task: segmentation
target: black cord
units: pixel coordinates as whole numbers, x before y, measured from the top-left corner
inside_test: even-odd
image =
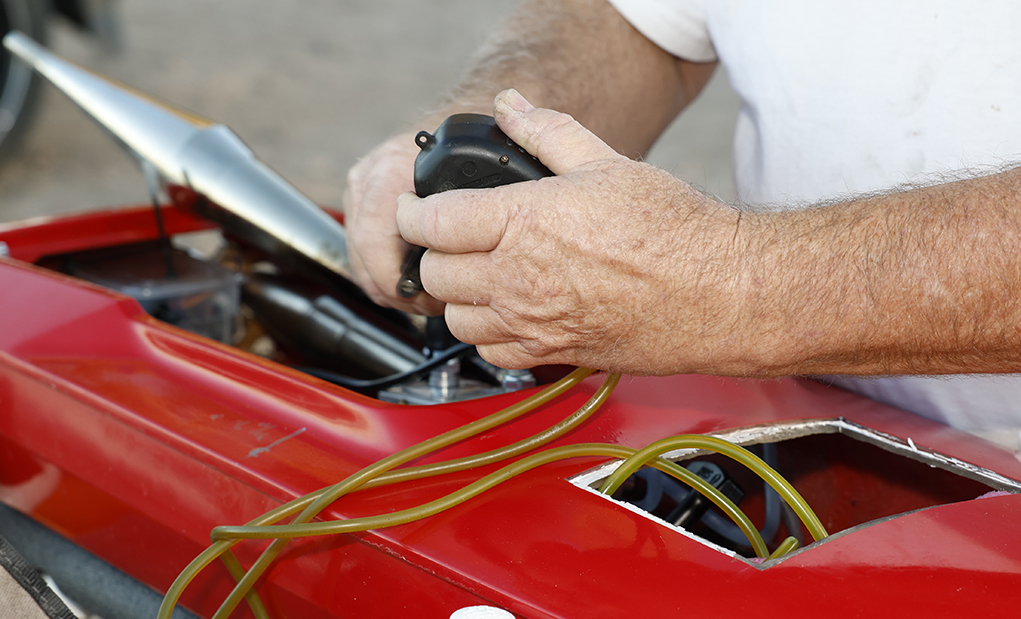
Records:
[[[465,343],[459,343],[438,353],[427,361],[414,368],[392,375],[375,379],[357,379],[316,368],[296,367],[296,369],[339,386],[354,390],[384,389],[414,377],[419,374],[433,369],[451,360],[464,354],[475,347]]]

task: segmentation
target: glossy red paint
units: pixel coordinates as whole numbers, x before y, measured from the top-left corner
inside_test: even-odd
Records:
[[[51,254],[155,238],[149,209],[136,208],[0,227],[13,259],[0,259],[0,481],[0,498],[144,582],[164,591],[187,562],[205,547],[212,526],[243,523],[276,505],[336,481],[383,456],[518,401],[520,393],[433,407],[391,405],[365,398],[277,364],[168,326],[150,317],[131,299],[29,264]],[[1013,616],[1021,573],[1021,495],[1003,495],[936,506],[841,533],[765,569],[735,558],[566,481],[603,460],[583,457],[535,469],[440,515],[392,529],[296,542],[283,555],[260,590],[273,617],[446,617],[457,608],[477,604],[499,605],[523,617],[728,616],[841,617],[884,616]],[[559,444],[603,441],[638,447],[666,436],[815,418],[842,418],[1019,480],[1021,465],[1011,454],[937,424],[807,380],[757,381],[678,375],[670,378],[624,379],[603,410]],[[332,506],[327,517],[342,518],[400,509],[440,496],[493,469],[357,493]],[[591,395],[602,379],[595,377],[527,417],[432,457],[438,459],[478,452],[528,436],[568,415]],[[228,591],[229,575],[215,565],[189,588],[183,603],[204,616],[212,613]],[[210,224],[169,208],[166,222],[172,233],[203,229]],[[241,561],[252,561],[260,544],[241,545]]]

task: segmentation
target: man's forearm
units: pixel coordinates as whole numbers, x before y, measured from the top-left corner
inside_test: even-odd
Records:
[[[538,105],[570,114],[620,152],[632,158],[644,154],[673,118],[700,92],[711,75],[715,65],[683,62],[660,49],[630,26],[606,0],[523,0],[505,24],[490,37],[464,80],[431,119],[437,122],[453,111],[491,112],[494,95],[512,86]]]
[[[695,373],[757,377],[833,373],[874,375],[1021,372],[1021,251],[1021,168],[995,175],[800,211],[741,212],[700,193],[658,168],[622,157],[576,123],[551,110],[535,108],[511,90],[498,98],[495,113],[503,131],[557,172],[555,177],[486,190],[439,193],[424,199],[404,196],[397,218],[403,238],[432,249],[422,261],[422,281],[432,296],[447,303],[445,316],[455,337],[478,346],[483,357],[500,367],[515,368],[546,364],[570,364],[640,375]]]
[[[740,289],[742,307],[734,333],[748,353],[747,373],[766,375],[835,373],[856,374],[921,374],[1021,372],[1021,169],[998,174],[804,211],[743,215],[739,229],[744,244]]]

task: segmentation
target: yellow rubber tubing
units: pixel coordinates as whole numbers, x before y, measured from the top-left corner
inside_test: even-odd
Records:
[[[767,464],[749,451],[739,446],[719,438],[701,435],[681,435],[657,441],[644,448],[620,465],[603,483],[600,491],[611,495],[625,479],[649,460],[658,457],[664,453],[680,449],[700,449],[715,452],[729,457],[745,465],[776,490],[794,510],[816,541],[827,537],[828,533],[812,509],[791,484]]]

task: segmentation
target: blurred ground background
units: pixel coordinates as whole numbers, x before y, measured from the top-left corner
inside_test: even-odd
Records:
[[[121,32],[120,50],[111,52],[58,19],[51,20],[50,48],[69,60],[230,126],[260,157],[318,203],[340,207],[346,170],[375,144],[397,131],[410,129],[416,116],[459,78],[473,50],[516,3],[467,0],[199,0],[120,0],[118,15]],[[64,96],[47,85],[40,112],[20,151],[0,164],[0,221],[148,201],[144,181],[134,162]],[[731,127],[739,105],[720,70],[701,97],[658,143],[648,159],[691,183],[725,199],[733,199],[730,160]]]

